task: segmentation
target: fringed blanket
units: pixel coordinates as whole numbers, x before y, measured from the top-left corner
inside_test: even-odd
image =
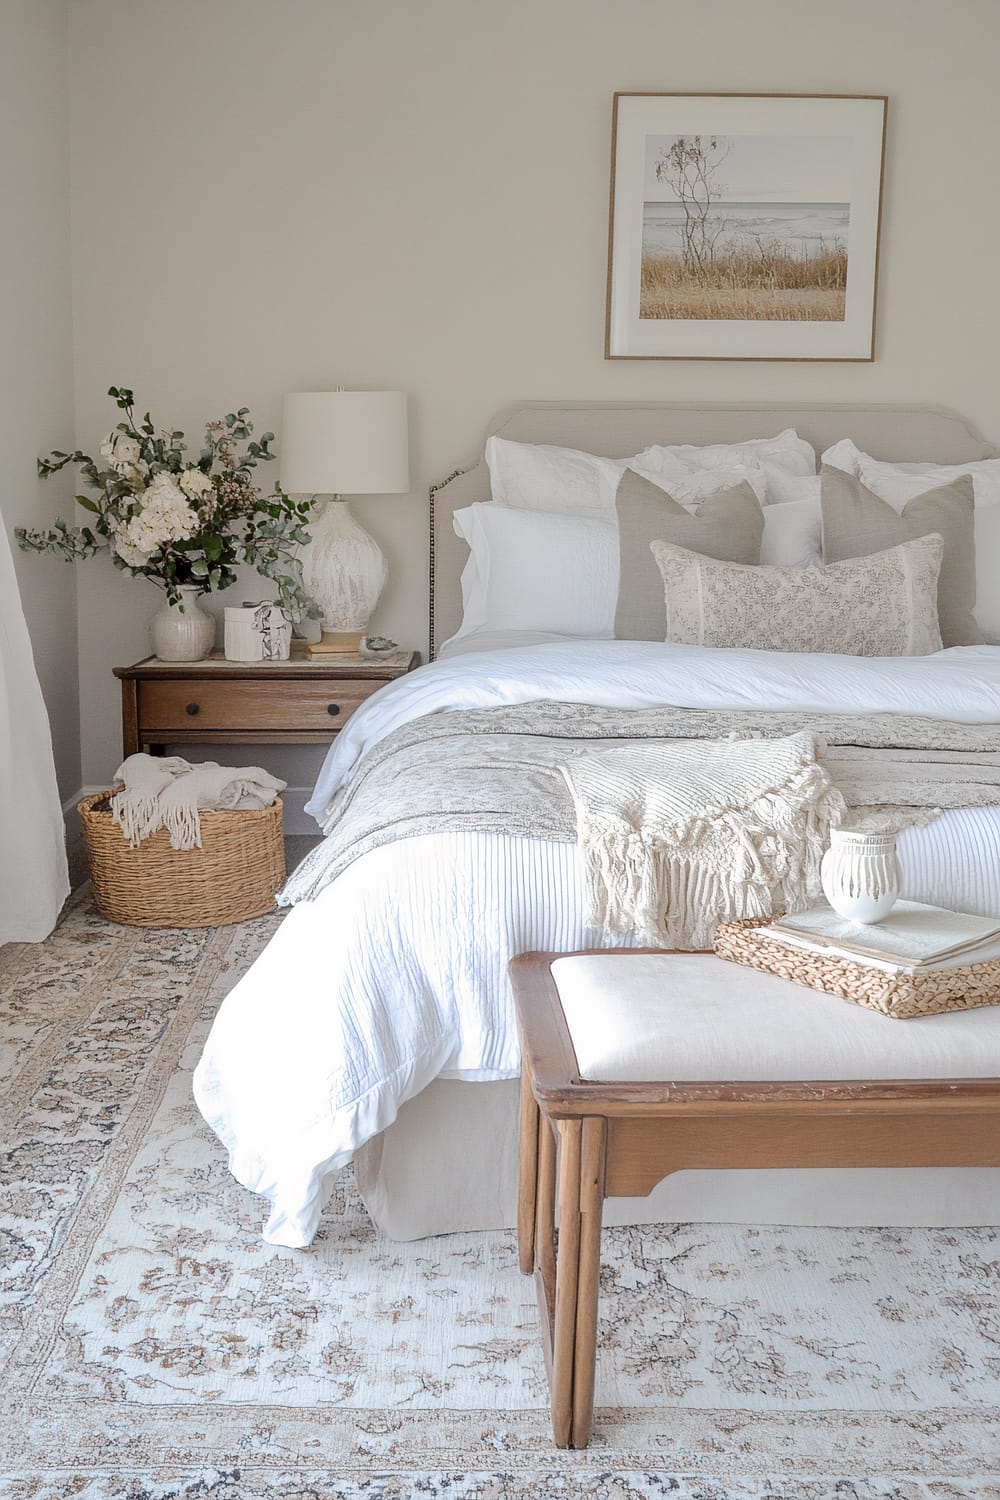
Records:
[[[584,861],[591,921],[607,936],[631,936],[650,946],[709,947],[719,919],[770,916],[775,901],[788,910],[801,910],[819,890],[819,868],[830,824],[842,822],[847,805],[818,758],[820,747],[815,733],[802,732],[775,740],[664,743],[623,747],[575,756],[563,769],[576,809],[578,842]]]
[[[193,765],[180,757],[155,757],[140,752],[127,758],[115,773],[115,781],[124,785],[111,799],[112,816],[133,849],[161,828],[168,830],[173,850],[202,848],[200,810],[258,809],[270,806],[287,784],[259,767],[226,767],[212,761]]]
[[[355,860],[373,849],[407,836],[467,829],[570,842],[577,841],[577,812],[563,767],[573,770],[575,758],[617,746],[681,741],[772,740],[807,732],[823,747],[818,760],[855,819],[896,823],[923,821],[939,809],[1000,805],[1000,725],[972,725],[899,715],[856,716],[674,709],[626,710],[543,702],[511,707],[439,713],[418,719],[387,736],[367,755],[341,797],[329,835],[295,872],[279,898],[285,905],[313,898]]]

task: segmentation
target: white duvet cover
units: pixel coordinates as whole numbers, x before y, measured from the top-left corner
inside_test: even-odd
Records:
[[[400,1106],[435,1078],[496,1079],[516,1076],[519,1057],[505,965],[516,951],[596,946],[597,935],[587,929],[582,874],[573,845],[471,832],[421,836],[375,850],[358,860],[312,902],[295,906],[270,945],[224,1001],[195,1075],[196,1102],[227,1147],[234,1176],[272,1204],[264,1238],[279,1245],[306,1246],[315,1232],[324,1199],[324,1177],[349,1161],[355,1149],[392,1122]],[[427,713],[546,699],[622,707],[759,708],[824,712],[896,712],[971,722],[1000,722],[1000,647],[955,648],[930,657],[885,661],[600,641],[562,643],[464,655],[432,664],[384,688],[354,715],[327,758],[309,808],[323,822],[366,751],[399,725]],[[1000,915],[1000,809],[954,812],[900,838],[907,897]]]

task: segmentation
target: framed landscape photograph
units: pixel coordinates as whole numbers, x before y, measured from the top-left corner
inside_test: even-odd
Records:
[[[871,361],[874,357],[875,307],[887,99],[881,96],[618,94],[614,98],[606,339],[605,358],[771,359]]]

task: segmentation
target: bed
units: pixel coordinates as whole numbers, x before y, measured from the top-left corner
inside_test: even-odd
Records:
[[[371,847],[310,900],[295,906],[268,948],[224,1002],[196,1074],[196,1096],[203,1114],[228,1148],[233,1174],[272,1205],[264,1236],[273,1243],[304,1246],[313,1236],[332,1175],[353,1157],[361,1193],[380,1228],[397,1239],[515,1223],[518,1059],[505,966],[515,951],[573,949],[593,944],[575,846],[524,832],[414,828],[400,840]],[[462,623],[460,575],[468,553],[451,525],[455,510],[489,499],[489,477],[481,461],[459,470],[431,492],[430,642],[435,661],[378,694],[340,734],[309,806],[321,813],[394,732],[412,723],[442,729],[442,715],[543,701],[631,709],[668,702],[696,712],[758,705],[773,710],[916,712],[978,724],[1000,723],[1000,647],[974,646],[893,662],[840,662],[836,672],[766,658],[768,653],[677,650],[636,642],[467,638],[438,654]],[[531,404],[501,413],[489,431],[521,442],[544,442],[620,458],[654,442],[734,442],[793,426],[820,451],[846,434],[874,457],[966,464],[992,452],[960,417],[938,411],[894,408]],[[617,1202],[613,1222],[684,1220],[855,1224],[996,1222],[1000,1173],[990,1171],[888,1172],[844,1170],[675,1174],[647,1199]],[[899,841],[909,897],[1000,915],[1000,809],[951,810],[928,827],[908,830]]]

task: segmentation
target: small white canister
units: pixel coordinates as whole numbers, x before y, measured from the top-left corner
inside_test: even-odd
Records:
[[[225,607],[224,644],[226,660],[248,663],[289,660],[293,626],[279,606],[269,601],[246,603],[241,607]]]

